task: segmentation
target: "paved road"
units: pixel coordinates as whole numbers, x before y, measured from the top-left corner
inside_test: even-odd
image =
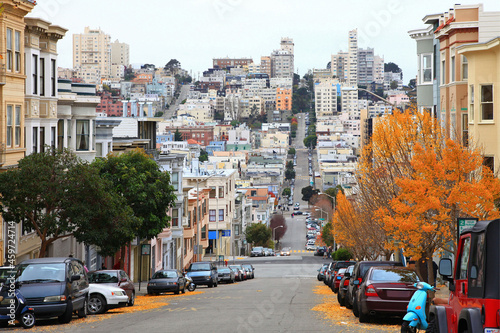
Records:
[[[165,113],[164,115],[164,119],[171,119],[174,117],[176,109],[177,109],[182,101],[187,98],[187,95],[190,89],[190,85],[188,84],[186,85],[181,85],[181,90],[179,96],[175,102],[170,105],[168,109]]]
[[[40,321],[31,332],[131,332],[210,332],[227,333],[242,332],[371,332],[397,332],[400,321],[388,320],[391,326],[387,326],[385,320],[361,325],[349,310],[338,306],[335,295],[316,279],[317,269],[325,259],[309,255],[304,256],[249,258],[238,260],[238,263],[252,263],[255,268],[255,279],[228,285],[220,285],[216,288],[199,287],[195,292],[178,295],[169,294],[151,297],[138,297],[135,307],[113,310],[104,315],[92,316],[85,320],[75,318],[69,325],[61,325],[54,321]],[[323,309],[327,312],[318,311]]]

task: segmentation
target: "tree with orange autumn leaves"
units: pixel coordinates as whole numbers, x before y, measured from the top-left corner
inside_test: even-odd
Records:
[[[378,255],[386,255],[398,248],[402,248],[406,256],[426,260],[430,281],[434,278],[432,274],[432,256],[438,250],[453,252],[456,242],[456,222],[458,217],[475,217],[480,220],[498,218],[500,214],[494,203],[500,193],[500,180],[496,178],[489,168],[481,166],[483,160],[480,150],[471,146],[466,146],[447,137],[437,121],[430,114],[409,111],[401,112],[396,111],[393,115],[378,119],[373,132],[372,141],[363,150],[357,172],[358,187],[354,200],[348,200],[343,195],[339,195],[335,217],[337,242],[342,243],[357,255],[366,250],[360,244],[368,244],[370,250]],[[356,251],[355,246],[360,246],[360,251]]]

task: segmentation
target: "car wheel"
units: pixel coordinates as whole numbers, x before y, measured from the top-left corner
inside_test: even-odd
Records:
[[[35,324],[36,321],[34,313],[32,311],[28,311],[24,313],[20,319],[20,324],[21,322],[22,327],[27,329],[32,328]]]
[[[177,295],[180,293],[180,287],[178,287],[178,289],[174,291],[174,294]]]
[[[208,284],[208,288],[213,288],[214,285],[213,282],[211,282]]]
[[[334,288],[333,291],[334,293],[338,293],[339,289],[338,288]]]
[[[135,291],[133,291],[130,299],[128,303],[128,306],[133,306],[135,303]]]
[[[186,285],[185,282],[182,291],[181,289],[182,294],[185,294],[186,290]]]
[[[356,294],[355,296],[354,294],[352,307],[353,313],[356,316],[354,317],[359,317],[359,311],[357,299]]]
[[[214,287],[218,287],[218,281],[216,280],[214,284]]]
[[[337,295],[337,299],[340,306],[345,306],[345,300],[343,296],[342,298],[339,292]]]
[[[78,310],[77,314],[78,316],[78,318],[86,318],[88,313],[88,298],[86,297],[84,301],[84,304],[82,308]]]
[[[104,297],[102,295],[98,294],[94,294],[90,296],[88,306],[88,312],[91,314],[101,314],[105,312],[106,312],[106,301]]]
[[[65,323],[69,323],[71,321],[73,313],[73,306],[71,300],[69,300],[66,307],[66,310],[62,315],[58,317],[59,322],[65,324]]]
[[[437,318],[433,317],[432,318],[429,322],[428,326],[425,332],[428,333],[439,333],[439,330],[436,319]]]
[[[359,322],[362,323],[368,323],[370,320],[370,315],[368,314],[364,314],[360,308],[358,308],[359,316]]]

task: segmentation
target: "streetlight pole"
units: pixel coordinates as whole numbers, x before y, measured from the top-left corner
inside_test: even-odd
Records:
[[[273,239],[273,243],[275,240],[275,230],[279,228],[283,228],[283,225],[279,225],[281,226],[278,226],[274,228],[273,229],[272,233]]]

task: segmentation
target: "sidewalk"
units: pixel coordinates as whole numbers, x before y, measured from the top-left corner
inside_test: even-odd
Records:
[[[145,281],[141,282],[141,287],[139,291],[139,283],[134,283],[135,291],[136,292],[136,296],[143,296],[147,294],[147,287],[148,281]]]

